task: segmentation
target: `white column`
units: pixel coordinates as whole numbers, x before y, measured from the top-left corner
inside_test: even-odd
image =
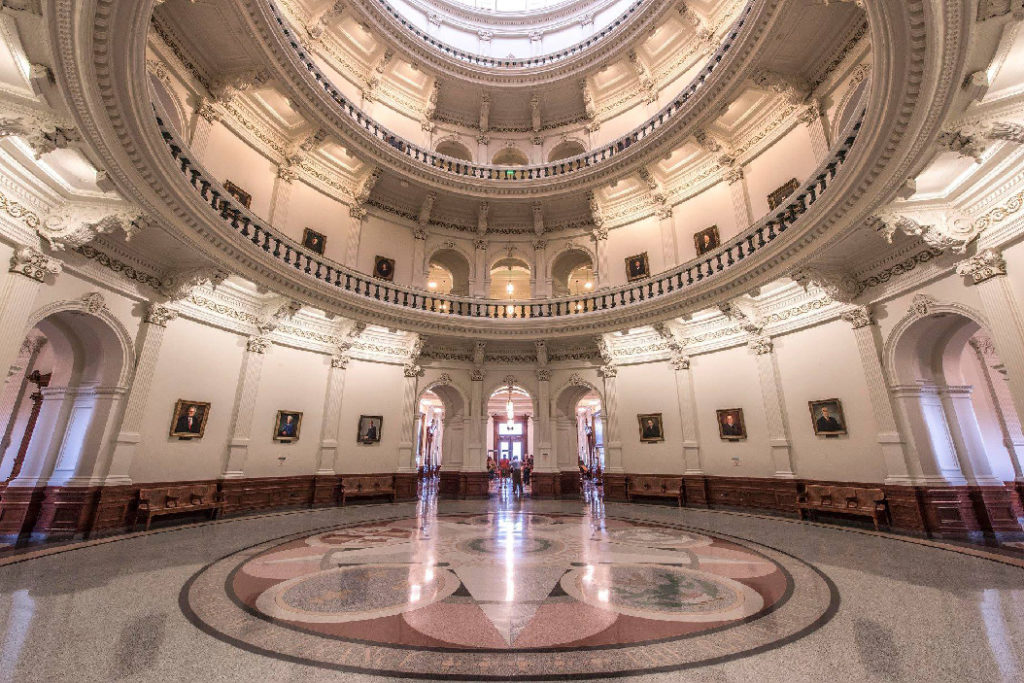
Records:
[[[296,171],[289,166],[280,166],[275,180],[272,192],[269,220],[272,225],[282,227],[286,225],[291,194],[293,187],[293,181],[297,176]]]
[[[339,443],[338,439],[342,414],[342,402],[344,393],[347,363],[349,359],[344,354],[331,357],[331,365],[324,399],[323,418],[315,474],[323,476],[334,475],[338,470]]]
[[[605,230],[592,232],[592,235],[597,262],[595,265],[595,278],[597,286],[604,288],[610,287],[610,272],[608,264],[607,246],[608,244],[608,232]]]
[[[913,484],[936,486],[962,486],[967,484],[956,455],[956,449],[943,405],[936,386],[924,382],[914,385],[899,385],[891,387],[893,397],[905,420],[907,430],[915,445],[916,461]]]
[[[474,241],[474,259],[473,270],[470,281],[470,294],[474,297],[483,298],[487,296],[487,257],[486,250],[487,244],[486,240],[479,239]]]
[[[127,387],[94,387],[80,387],[74,398],[53,471],[47,483],[51,486],[96,486],[104,483],[103,476],[109,465],[109,457],[113,448],[117,424],[122,411],[122,401],[127,392]]]
[[[462,465],[462,471],[479,471],[486,461],[486,418],[483,407],[483,372],[479,370],[472,370],[471,375],[471,389],[469,413],[468,437],[468,446],[466,450],[466,457]]]
[[[735,220],[738,228],[742,230],[753,224],[754,220],[753,212],[746,180],[742,167],[736,167],[726,172],[724,178],[729,185],[730,195],[732,202]]]
[[[45,255],[34,247],[18,247],[11,258],[9,272],[0,282],[0,358],[0,368],[5,379],[11,366],[15,363],[28,330],[29,317],[34,309],[38,290],[48,277],[58,274],[62,268],[61,262]]]
[[[253,416],[265,355],[271,344],[268,338],[260,336],[249,337],[239,376],[226,460],[221,477],[225,479],[243,478],[250,440]]]
[[[995,349],[1006,371],[1008,387],[1018,416],[1024,415],[1024,316],[1006,274],[1006,264],[1000,253],[991,249],[987,249],[977,255],[957,264],[957,273],[966,277],[976,286],[988,324]]]
[[[204,99],[200,103],[193,118],[189,141],[189,147],[192,154],[199,161],[205,161],[206,151],[214,125],[220,118],[220,114],[212,103]]]
[[[350,268],[356,268],[358,263],[359,250],[361,234],[362,221],[366,214],[366,210],[355,206],[350,208],[348,227],[345,245],[345,255],[343,263]]]
[[[551,405],[550,386],[551,370],[547,368],[538,368],[536,375],[538,382],[538,414],[533,426],[535,467],[537,471],[554,471],[558,469],[558,462],[552,458],[551,427]]]
[[[659,220],[659,225],[661,237],[663,256],[664,268],[667,269],[672,267],[679,263],[678,250],[672,210],[671,207],[665,206],[658,209],[656,213]]]
[[[620,438],[616,381],[618,368],[611,365],[606,365],[599,368],[598,373],[603,380],[604,398],[602,407],[605,415],[605,436],[606,472],[614,474],[625,472],[622,457],[622,444]]]
[[[689,357],[679,355],[672,360],[675,370],[676,388],[683,442],[683,452],[685,469],[684,474],[691,475],[703,474],[699,443],[699,436],[697,424],[697,408]]]
[[[990,338],[974,336],[969,342],[974,349],[982,368],[983,377],[1000,426],[1003,438],[1015,476],[1015,481],[1024,482],[1024,435],[1019,417],[1015,411],[1005,376],[1001,372],[1002,367]]]
[[[877,440],[880,446],[886,470],[885,484],[908,485],[914,483],[909,466],[908,447],[897,424],[891,397],[880,360],[880,340],[869,309],[865,307],[857,307],[841,314],[842,319],[851,324],[861,360],[861,370],[866,381],[878,435]]]
[[[424,229],[413,230],[414,244],[412,282],[413,286],[425,289],[427,285],[427,281],[429,273],[429,266],[426,262],[425,252],[425,248],[427,233]]]
[[[403,369],[405,379],[404,386],[402,410],[402,422],[398,454],[398,472],[407,473],[413,473],[417,472],[413,447],[414,441],[414,431],[415,419],[418,413],[416,403],[418,379],[424,374],[422,369],[414,363],[409,363]]]
[[[136,342],[137,360],[132,382],[128,391],[125,407],[104,482],[106,486],[131,485],[130,471],[140,439],[144,416],[161,347],[168,322],[177,317],[177,312],[163,305],[148,304]]]
[[[1003,487],[1003,482],[993,475],[986,451],[984,442],[971,397],[973,387],[960,385],[956,386],[945,385],[937,388],[946,413],[947,420],[961,467],[970,485]]]
[[[571,432],[575,422],[571,419],[560,415],[554,418],[554,426],[555,438],[554,449],[556,453],[557,470],[568,471],[578,466],[576,459],[576,455],[572,447],[572,443]],[[622,471],[621,466],[618,471]]]
[[[783,394],[773,342],[769,337],[758,337],[748,342],[748,347],[756,356],[759,377],[768,431],[769,443],[776,478],[790,479],[795,478],[792,465],[791,443],[788,434],[788,426]]]
[[[534,243],[536,288],[534,292],[534,297],[551,297],[552,293],[552,279],[548,269],[546,254],[547,240],[536,240]]]
[[[802,110],[799,115],[800,120],[806,125],[811,142],[812,152],[817,163],[821,163],[825,161],[829,154],[831,144],[829,138],[828,123],[818,102],[813,102]]]

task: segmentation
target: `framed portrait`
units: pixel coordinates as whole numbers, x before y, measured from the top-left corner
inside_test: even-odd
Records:
[[[206,402],[178,399],[175,404],[170,427],[170,436],[185,439],[200,439],[204,436],[206,423],[210,412],[210,403]]]
[[[326,236],[309,228],[305,228],[303,233],[302,242],[303,246],[318,254],[323,255],[326,243]]]
[[[230,180],[225,180],[224,185],[227,192],[247,209],[251,208],[251,203],[252,199],[251,195],[243,190]]]
[[[640,441],[644,443],[651,443],[664,441],[663,421],[661,412],[652,414],[638,414],[637,416],[639,425]]]
[[[648,257],[647,251],[643,253],[629,257],[625,259],[627,278],[628,282],[644,279],[650,276]]]
[[[747,438],[742,408],[734,408],[730,409],[719,409],[716,411],[717,415],[717,420],[721,439],[729,441],[742,440]]]
[[[361,415],[359,420],[357,438],[357,443],[368,444],[375,444],[380,442],[382,433],[382,424],[383,420],[382,416],[373,416]]]
[[[395,260],[390,258],[380,256],[376,256],[375,259],[373,275],[377,278],[388,281],[393,281],[394,277],[395,264]]]
[[[720,237],[717,225],[714,225],[695,234],[694,239],[696,254],[699,256],[718,248],[721,244]]]
[[[824,436],[835,436],[847,434],[847,426],[840,400],[835,398],[808,402],[812,421],[812,425],[815,435]]]
[[[274,429],[273,441],[284,442],[294,442],[298,440],[300,436],[301,423],[303,412],[279,410],[276,415]]]
[[[798,189],[799,183],[795,177],[768,195],[767,200],[768,200],[769,210],[774,210],[794,192]]]

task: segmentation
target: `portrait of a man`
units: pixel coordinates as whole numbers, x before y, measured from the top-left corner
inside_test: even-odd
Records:
[[[847,430],[845,418],[840,400],[835,398],[808,402],[815,435],[832,436],[846,434]]]
[[[320,233],[305,227],[303,234],[302,245],[318,254],[323,255],[326,243],[326,237]]]
[[[199,439],[203,437],[210,407],[210,403],[180,399],[176,402],[172,418],[170,436],[185,439]]]
[[[358,427],[357,442],[365,444],[374,444],[380,442],[382,434],[382,416],[371,416],[361,415]]]
[[[655,414],[647,414],[637,415],[638,419],[640,434],[640,441],[644,443],[650,443],[664,441],[664,435],[662,417],[660,412]]]
[[[388,281],[393,281],[394,277],[395,263],[394,259],[392,259],[380,256],[375,256],[374,275],[376,278]]]
[[[650,274],[647,251],[640,254],[632,256],[626,259],[626,266],[627,278],[630,282],[647,278]]]
[[[251,208],[251,203],[252,199],[251,195],[243,190],[230,180],[225,180],[224,187],[227,192],[247,209]]]
[[[747,438],[743,416],[743,412],[742,408],[737,408],[733,409],[720,409],[716,411],[720,435],[721,440],[741,440]]]
[[[695,249],[698,256],[702,255],[718,248],[721,243],[717,224],[699,232],[694,235]]]
[[[301,422],[303,413],[294,411],[283,411],[279,410],[276,416],[275,423],[274,440],[281,442],[293,442],[298,440],[300,435]]]

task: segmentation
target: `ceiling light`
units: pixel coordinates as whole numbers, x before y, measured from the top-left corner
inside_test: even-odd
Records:
[[[514,286],[512,282],[510,281],[509,280],[506,286],[506,292],[510,295],[512,295],[514,291]]]
[[[589,281],[584,284],[584,288],[588,290],[592,289],[593,285],[593,283]]]
[[[428,282],[428,288],[432,290],[436,289],[437,287],[437,282],[433,281],[429,281],[431,282]]]

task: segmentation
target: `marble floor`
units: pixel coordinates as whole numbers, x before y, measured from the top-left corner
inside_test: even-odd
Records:
[[[371,505],[246,517],[41,550],[0,560],[0,681],[384,680],[595,680],[614,676],[647,681],[817,681],[829,679],[880,681],[1021,681],[1024,664],[1024,561],[980,551],[849,529],[739,513],[584,501],[533,501],[498,494],[487,501],[450,501]]]

